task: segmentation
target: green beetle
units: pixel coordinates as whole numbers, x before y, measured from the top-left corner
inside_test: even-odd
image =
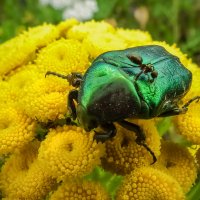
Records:
[[[79,123],[87,132],[99,126],[105,131],[101,133],[96,133],[95,139],[103,141],[113,137],[116,133],[115,122],[126,128],[135,132],[137,137],[137,144],[142,145],[150,152],[153,157],[153,164],[156,160],[156,157],[149,147],[145,143],[145,135],[138,125],[137,125],[124,120],[128,118],[147,119],[157,117],[170,116],[185,113],[190,103],[195,100],[199,100],[199,97],[195,97],[188,102],[181,108],[177,105],[188,91],[191,85],[192,75],[190,71],[181,64],[179,58],[166,51],[163,47],[155,45],[149,45],[145,46],[140,46],[123,50],[111,51],[103,54],[96,58],[83,76],[79,73],[72,73],[66,76],[61,75],[54,72],[47,72],[47,75],[52,74],[67,79],[73,87],[80,88],[70,91],[68,98],[68,106],[71,111],[73,119],[77,118]],[[78,102],[76,108],[74,101]]]

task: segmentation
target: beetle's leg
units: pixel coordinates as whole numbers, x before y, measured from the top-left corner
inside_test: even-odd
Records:
[[[182,109],[188,109],[188,107],[192,102],[196,100],[196,102],[198,102],[200,98],[200,96],[195,96],[197,97],[194,97],[187,102],[186,101],[185,105],[182,106]]]
[[[101,142],[104,142],[109,139],[113,138],[116,134],[116,128],[114,124],[112,123],[109,123],[101,125],[101,127],[105,132],[98,133],[100,132],[95,131],[94,139]]]
[[[45,77],[49,75],[53,75],[59,77],[63,79],[66,79],[69,83],[71,85],[74,87],[77,87],[75,88],[79,87],[82,80],[82,74],[78,72],[72,72],[71,74],[65,75],[60,74],[55,72],[47,71],[45,75]]]
[[[174,108],[159,115],[158,117],[164,117],[171,116],[175,115],[184,114],[187,112],[189,106],[192,102],[196,100],[198,102],[200,100],[200,96],[197,96],[191,99],[182,106],[182,108],[180,108],[176,105]]]
[[[68,76],[54,72],[50,71],[47,71],[45,75],[45,77],[49,75],[53,75],[59,77],[63,79],[67,79],[68,81]]]
[[[145,140],[146,136],[145,135],[141,129],[140,126],[137,125],[127,121],[123,120],[121,121],[116,122],[123,127],[131,131],[134,131],[136,135],[136,137],[137,137],[135,141],[136,141],[137,144],[142,146],[146,148],[147,151],[151,154],[153,158],[153,163],[151,164],[154,164],[157,160],[156,156],[155,155],[151,149],[145,144]]]
[[[77,103],[78,97],[78,90],[71,90],[68,95],[68,107],[71,113],[73,121],[74,120],[77,118],[76,109],[74,101],[74,99]]]
[[[145,69],[142,69],[136,76],[134,80],[135,81],[139,80],[138,79],[141,75],[142,74],[145,72]]]

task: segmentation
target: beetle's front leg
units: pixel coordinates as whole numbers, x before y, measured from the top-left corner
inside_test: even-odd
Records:
[[[63,79],[66,79],[69,83],[71,85],[74,87],[78,88],[80,86],[82,79],[82,74],[78,72],[72,72],[71,74],[65,75],[50,71],[47,71],[45,75],[45,77],[49,75],[53,75],[59,77]]]
[[[74,120],[77,118],[76,107],[74,101],[74,99],[77,103],[78,99],[78,90],[71,90],[68,95],[68,109],[70,110],[72,117],[73,121]]]
[[[157,159],[155,155],[151,149],[145,144],[145,140],[146,136],[145,135],[139,126],[130,122],[123,120],[122,121],[118,121],[117,123],[128,130],[133,131],[135,132],[136,136],[137,137],[135,141],[136,141],[137,144],[142,146],[146,148],[147,151],[151,154],[153,158],[153,163],[151,164],[154,164],[157,160]]]
[[[101,142],[104,142],[109,139],[113,138],[116,134],[116,128],[114,124],[112,123],[109,123],[101,125],[101,127],[105,132],[98,133],[100,132],[95,131],[94,139]]]
[[[200,98],[200,96],[195,96],[197,97],[194,97],[187,102],[186,101],[185,105],[182,106],[182,109],[187,111],[188,107],[192,102],[196,100],[196,102],[198,102]]]
[[[198,102],[200,100],[200,96],[197,96],[191,99],[182,106],[182,108],[180,108],[177,106],[176,106],[172,109],[163,113],[158,116],[159,117],[164,117],[177,115],[181,114],[185,114],[187,111],[189,106],[192,102],[196,100]]]

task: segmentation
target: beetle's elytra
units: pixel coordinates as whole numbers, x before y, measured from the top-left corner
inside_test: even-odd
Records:
[[[47,72],[47,75],[52,74],[67,79],[76,89],[70,91],[68,98],[68,107],[72,114],[73,119],[77,118],[79,123],[87,132],[99,126],[105,131],[102,133],[96,133],[95,139],[103,141],[116,135],[115,122],[126,128],[135,132],[137,136],[136,143],[144,146],[153,156],[153,162],[156,162],[156,157],[149,147],[145,143],[145,136],[141,128],[137,125],[124,120],[128,118],[148,119],[160,116],[170,116],[185,113],[190,103],[200,97],[195,97],[180,108],[177,103],[182,99],[189,90],[192,80],[192,75],[190,71],[181,64],[179,58],[166,51],[163,47],[155,45],[148,45],[146,46],[140,46],[123,50],[112,51],[104,53],[96,58],[83,76],[79,73],[75,72],[66,76],[58,74],[54,72]],[[76,108],[74,101],[78,102]]]

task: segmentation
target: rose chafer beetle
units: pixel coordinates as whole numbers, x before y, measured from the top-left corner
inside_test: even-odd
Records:
[[[145,46],[140,46],[123,50],[110,51],[103,54],[96,58],[83,77],[80,73],[74,72],[66,76],[58,74],[54,72],[47,72],[46,75],[52,74],[68,80],[71,85],[77,88],[69,92],[68,99],[68,105],[73,119],[77,118],[79,123],[87,132],[100,126],[104,132],[95,134],[95,139],[102,141],[114,137],[116,133],[114,122],[129,130],[134,131],[137,137],[136,143],[145,147],[153,157],[153,164],[157,159],[149,147],[145,143],[145,135],[142,130],[138,125],[129,122],[125,120],[129,118],[146,119],[176,115],[181,114],[186,112],[188,107],[191,102],[200,98],[199,96],[193,98],[180,108],[178,105],[179,101],[185,96],[191,86],[192,76],[191,72],[181,64],[179,58],[166,51],[163,47],[155,45],[149,45]],[[76,106],[74,101],[78,102]]]

